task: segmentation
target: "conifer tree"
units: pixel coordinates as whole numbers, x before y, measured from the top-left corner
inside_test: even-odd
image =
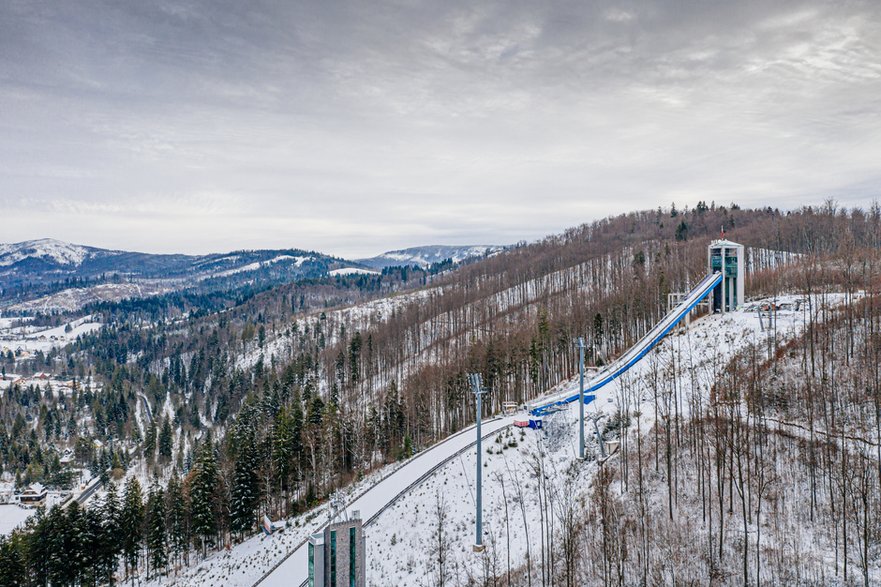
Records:
[[[146,539],[150,565],[154,577],[160,576],[166,568],[168,560],[167,545],[166,518],[165,495],[161,488],[154,488],[149,492],[146,517]]]
[[[230,520],[232,532],[243,534],[248,532],[255,526],[255,514],[259,498],[259,479],[256,472],[257,466],[257,453],[252,432],[245,432],[242,436],[235,464],[235,468],[230,505]]]
[[[25,561],[22,552],[22,548],[21,540],[15,533],[12,537],[8,538],[0,537],[0,587],[15,587],[26,584],[26,572]]]
[[[187,512],[187,506],[180,482],[177,476],[173,476],[169,482],[166,494],[166,503],[168,538],[169,549],[173,557],[173,563],[179,564],[188,551],[189,535]]]
[[[101,510],[101,533],[100,548],[97,553],[99,560],[99,579],[112,586],[114,585],[114,574],[116,570],[121,549],[120,537],[121,533],[121,509],[117,489],[115,483],[108,483],[107,492]]]
[[[87,547],[89,541],[87,533],[85,514],[78,502],[74,500],[67,509],[62,524],[62,554],[65,560],[63,565],[59,565],[58,571],[61,584],[76,584],[80,583],[84,571],[88,564],[89,554]]]
[[[282,490],[287,497],[289,491],[289,481],[292,463],[291,458],[291,440],[290,419],[287,409],[283,407],[279,410],[274,419],[271,453],[272,474],[275,486]]]
[[[139,560],[143,532],[144,518],[144,507],[141,486],[136,477],[130,477],[126,482],[122,509],[120,517],[120,535],[127,576],[131,578],[133,583]]]
[[[46,558],[46,576],[49,583],[64,584],[68,580],[66,567],[67,563],[65,552],[65,542],[68,537],[66,529],[66,519],[61,507],[56,505],[50,511],[46,517],[40,541],[45,548],[40,554]]]
[[[170,459],[172,454],[173,442],[173,432],[167,415],[163,420],[162,428],[159,437],[159,455],[166,459]]]
[[[218,531],[217,518],[218,487],[220,480],[213,444],[208,439],[201,449],[196,464],[190,492],[191,500],[191,527],[193,535],[199,539],[199,543],[203,556],[207,553],[207,546],[213,543]]]
[[[144,456],[148,461],[152,459],[154,455],[156,446],[157,434],[155,419],[150,424],[143,444]]]
[[[101,554],[105,547],[105,538],[103,526],[103,516],[100,508],[87,508],[85,512],[84,534],[83,538],[84,546],[83,555],[84,559],[81,585],[93,585],[104,584],[104,574],[101,562]]]

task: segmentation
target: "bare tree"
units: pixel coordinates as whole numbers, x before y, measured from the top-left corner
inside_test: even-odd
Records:
[[[433,584],[437,587],[445,587],[450,577],[450,571],[448,565],[451,546],[451,540],[446,527],[449,514],[445,495],[442,490],[438,488],[435,498],[435,502],[432,513],[434,520],[431,544],[431,557],[433,569]]]

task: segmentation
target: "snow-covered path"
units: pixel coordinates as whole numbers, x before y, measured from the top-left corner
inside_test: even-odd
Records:
[[[360,511],[362,519],[368,522],[425,477],[461,452],[474,446],[475,442],[474,426],[471,426],[424,451],[367,491],[348,506],[347,511]],[[263,587],[298,587],[308,579],[307,558],[308,546],[304,541],[279,565],[256,583]],[[513,417],[499,417],[483,421],[481,433],[484,437],[495,433],[513,423]],[[316,527],[315,532],[320,531],[324,526]]]

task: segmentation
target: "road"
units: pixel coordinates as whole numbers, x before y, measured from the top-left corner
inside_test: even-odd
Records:
[[[476,439],[473,425],[420,453],[403,466],[378,483],[348,505],[347,511],[360,511],[361,517],[368,524],[399,498],[418,485],[432,473],[462,452],[474,447]],[[279,564],[254,584],[263,587],[285,587],[300,586],[308,580],[307,561],[308,544],[304,540]],[[514,421],[510,416],[484,420],[481,424],[483,437],[489,436],[510,425]],[[318,523],[312,533],[320,532],[326,524]]]
[[[153,420],[152,412],[147,397],[142,393],[137,393],[142,401],[142,406],[143,404],[147,417],[148,421],[147,423],[148,425],[152,424]]]
[[[94,479],[80,495],[75,498],[75,502],[76,500],[81,506],[99,489],[103,486],[100,475],[95,479]]]

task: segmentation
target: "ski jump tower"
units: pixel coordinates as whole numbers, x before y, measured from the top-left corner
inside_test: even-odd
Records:
[[[708,248],[708,273],[720,272],[722,276],[722,282],[715,287],[710,298],[710,311],[723,313],[734,310],[744,303],[744,291],[745,249],[743,245],[722,238],[711,242]]]

